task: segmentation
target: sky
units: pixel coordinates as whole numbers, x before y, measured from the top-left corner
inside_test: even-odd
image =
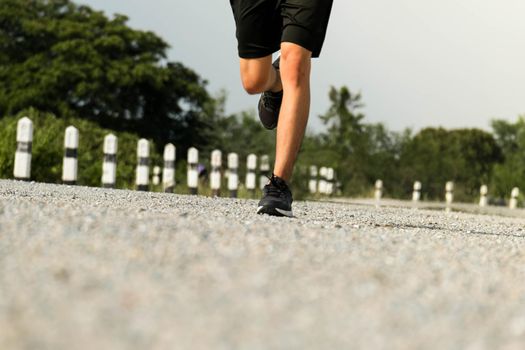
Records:
[[[323,51],[320,58],[314,60],[312,67],[312,103],[309,127],[311,131],[322,130],[322,124],[318,117],[329,108],[328,92],[330,87],[348,86],[353,92],[362,92],[366,122],[382,122],[391,130],[400,131],[406,128],[417,130],[428,126],[452,128],[471,127],[490,129],[490,121],[495,118],[513,121],[525,113],[525,0],[448,0],[432,1],[410,0],[334,0],[333,10]],[[256,108],[257,96],[248,96],[241,88],[234,23],[229,3],[225,0],[76,0],[112,16],[116,12],[130,17],[129,25],[134,28],[153,31],[170,44],[169,59],[180,62],[193,69],[209,82],[208,89],[213,95],[224,89],[227,93],[226,112],[233,113]]]

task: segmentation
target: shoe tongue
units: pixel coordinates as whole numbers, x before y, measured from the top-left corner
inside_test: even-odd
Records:
[[[274,175],[273,175],[271,179],[271,181],[273,184],[281,189],[287,188],[288,187],[286,183],[286,181],[281,178]]]

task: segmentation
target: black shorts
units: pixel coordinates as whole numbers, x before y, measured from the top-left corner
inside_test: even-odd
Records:
[[[238,49],[240,58],[258,58],[267,56],[279,50],[281,42],[290,42],[298,45],[312,52],[312,57],[319,57],[327,29],[333,0],[230,0],[236,24],[236,34],[238,42]]]

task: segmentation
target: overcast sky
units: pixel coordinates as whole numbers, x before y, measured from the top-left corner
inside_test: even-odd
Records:
[[[317,116],[325,111],[329,104],[327,95],[329,87],[347,85],[352,91],[361,91],[366,105],[364,111],[369,122],[384,122],[390,129],[401,130],[407,127],[418,129],[429,126],[489,128],[490,119],[497,118],[515,120],[518,115],[525,113],[525,0],[448,0],[432,1],[410,0],[334,0],[333,12],[321,58],[314,60],[312,78],[312,108],[310,128],[317,131],[321,124]],[[227,112],[236,112],[247,109],[254,109],[258,98],[245,95],[240,85],[233,17],[228,0],[79,0],[96,9],[103,10],[109,15],[119,12],[130,17],[130,26],[139,29],[152,30],[165,39],[171,46],[169,58],[192,68],[209,81],[209,91],[214,93],[224,88],[228,93]]]

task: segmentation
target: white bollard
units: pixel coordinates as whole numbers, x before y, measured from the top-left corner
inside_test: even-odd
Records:
[[[104,137],[104,145],[103,150],[104,154],[102,170],[102,180],[101,180],[103,188],[115,188],[116,184],[117,158],[118,140],[116,136],[112,134],[110,134]]]
[[[72,126],[66,127],[64,143],[65,152],[63,160],[62,182],[67,185],[75,185],[77,181],[78,171],[78,156],[79,134],[78,129]]]
[[[163,188],[164,192],[169,193],[173,193],[176,184],[175,179],[175,169],[176,151],[176,147],[170,143],[165,146],[163,156],[164,163],[164,167],[162,173],[162,180]]]
[[[413,190],[412,201],[416,203],[420,201],[422,185],[420,181],[415,181],[413,186]]]
[[[138,162],[136,170],[136,184],[137,190],[142,191],[149,191],[149,159],[150,153],[148,140],[144,139],[139,139],[137,147],[137,156]]]
[[[158,186],[160,184],[160,180],[161,168],[158,166],[154,166],[153,171],[152,183],[154,186]]]
[[[193,148],[188,149],[188,159],[187,180],[187,184],[191,195],[198,195],[198,171],[197,167],[199,159],[199,154],[197,148],[191,147]]]
[[[488,188],[486,185],[482,185],[480,189],[480,199],[479,206],[482,207],[486,207],[488,204],[488,196],[487,198],[488,192]]]
[[[512,189],[510,202],[509,207],[511,209],[516,209],[518,206],[518,202],[519,192],[520,194],[519,188],[516,187]]]
[[[270,171],[270,167],[269,156],[267,155],[263,155],[260,159],[260,177],[259,186],[262,191],[268,182],[268,178],[271,176]]]
[[[327,168],[326,177],[326,194],[329,195],[333,195],[334,191],[334,184],[335,172],[333,168]]]
[[[221,178],[222,156],[222,152],[219,150],[214,150],[211,154],[211,166],[210,185],[212,192],[212,196],[220,196],[221,182]]]
[[[379,179],[375,181],[375,188],[374,197],[377,202],[378,202],[382,199],[383,191],[383,181]]]
[[[311,166],[310,165],[309,172],[310,172],[309,189],[310,193],[313,194],[317,193],[317,182],[318,184],[317,178],[318,174],[318,170],[317,166],[313,166],[315,165]]]
[[[453,202],[454,197],[453,193],[454,189],[454,184],[452,181],[448,181],[446,184],[446,193],[445,197],[446,201],[446,211],[451,211],[451,206]]]
[[[238,159],[238,155],[235,153],[230,153],[228,156],[228,173],[229,171],[228,180],[228,189],[230,192],[230,197],[232,198],[236,198],[238,194],[238,166],[239,164]]]
[[[328,169],[325,167],[321,167],[319,171],[320,178],[319,179],[318,186],[319,186],[318,190],[320,194],[324,195],[327,194],[327,184],[326,180],[327,174]]]
[[[246,186],[247,190],[251,193],[252,197],[255,195],[256,185],[256,174],[257,160],[257,156],[254,154],[250,154],[247,158],[247,165],[246,182]]]
[[[22,117],[17,124],[17,134],[16,138],[17,144],[17,148],[15,154],[14,171],[13,169],[14,178],[18,180],[29,180],[31,176],[31,161],[32,153],[33,131],[33,123],[28,117]]]

